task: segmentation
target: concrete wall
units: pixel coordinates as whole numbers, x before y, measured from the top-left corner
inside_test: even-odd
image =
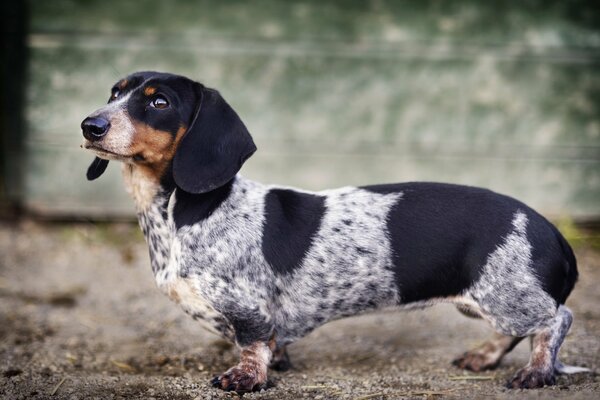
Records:
[[[591,218],[600,217],[600,18],[591,1],[550,1],[496,2],[466,1],[163,1],[32,1],[28,44],[31,56],[27,114],[25,204],[41,213],[105,216],[131,215],[132,205],[122,188],[119,170],[113,162],[107,174],[93,184],[85,181],[85,170],[92,157],[81,149],[80,120],[108,99],[110,86],[119,78],[138,69],[162,70],[186,75],[218,89],[243,118],[260,149],[242,170],[245,176],[263,181],[321,189],[342,185],[415,180],[435,180],[483,186],[518,197],[546,214]]]

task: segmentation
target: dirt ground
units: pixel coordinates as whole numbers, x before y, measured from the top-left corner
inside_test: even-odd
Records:
[[[198,326],[155,288],[145,245],[136,224],[45,224],[23,221],[18,223],[0,223],[0,396],[9,399],[130,399],[207,399],[236,398],[235,394],[222,392],[209,386],[209,378],[235,364],[236,349]],[[440,398],[477,399],[486,398],[577,399],[600,398],[600,378],[595,372],[560,377],[557,386],[529,391],[515,391],[502,388],[505,381],[528,360],[529,344],[524,341],[505,359],[496,371],[474,374],[457,369],[450,364],[453,357],[483,341],[492,332],[484,322],[465,318],[452,307],[441,305],[421,311],[371,314],[330,323],[289,347],[294,369],[284,373],[270,372],[273,387],[263,392],[244,395],[244,399],[353,399]],[[566,363],[589,367],[598,372],[600,366],[600,252],[584,245],[577,249],[581,278],[568,304],[575,312],[574,326],[561,351],[561,359]]]

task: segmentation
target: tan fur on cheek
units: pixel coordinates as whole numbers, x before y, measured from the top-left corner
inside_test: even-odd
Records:
[[[140,166],[146,166],[148,170],[148,174],[154,176],[157,183],[162,176],[168,165],[174,156],[177,146],[181,138],[186,131],[186,127],[181,126],[175,135],[169,132],[157,130],[143,123],[134,123],[134,136],[130,148],[130,153],[134,156],[141,156]]]
[[[128,191],[135,201],[138,210],[145,210],[150,206],[160,187],[160,182],[170,162],[174,156],[177,147],[186,130],[186,126],[181,126],[175,135],[168,132],[153,129],[146,124],[134,123],[134,132],[130,150],[131,157],[139,156],[142,160],[124,164],[123,174],[126,186]]]

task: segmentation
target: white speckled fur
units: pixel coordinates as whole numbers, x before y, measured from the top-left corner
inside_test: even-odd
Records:
[[[228,198],[213,213],[210,217],[191,226],[182,227],[177,233],[174,241],[181,250],[181,256],[176,265],[170,264],[169,268],[179,277],[184,276],[195,291],[203,298],[207,299],[216,310],[229,309],[232,302],[238,309],[258,311],[268,322],[272,316],[269,307],[272,291],[272,272],[263,257],[261,247],[264,199],[268,187],[238,177]],[[247,220],[244,215],[251,216]]]
[[[201,323],[207,330],[233,340],[233,332],[224,319],[201,294],[192,279],[182,278],[179,274],[182,256],[181,243],[176,234],[172,215],[175,202],[175,191],[171,195],[163,194],[158,194],[150,205],[145,205],[145,199],[140,200],[134,195],[139,222],[149,247],[151,263],[157,285],[160,290],[181,306],[183,310]],[[152,186],[152,181],[144,180],[143,175],[138,175],[135,181],[124,180],[131,194],[133,191],[130,185]],[[124,172],[128,173],[126,165]]]
[[[159,287],[178,302],[185,311],[197,319],[207,321],[210,329],[232,339],[233,328],[218,310],[226,310],[234,303],[239,309],[256,311],[276,332],[278,344],[290,343],[327,321],[373,309],[396,305],[399,298],[392,271],[390,242],[385,222],[391,207],[401,198],[401,194],[379,194],[351,187],[316,193],[326,197],[326,213],[301,266],[290,275],[275,274],[264,258],[261,246],[265,196],[272,187],[260,184],[238,176],[227,199],[207,219],[175,231],[172,214],[176,196],[157,195],[150,206],[140,208],[140,222],[149,244],[153,270]],[[443,301],[467,305],[482,315],[501,333],[514,336],[529,335],[543,328],[556,312],[556,303],[540,286],[530,267],[531,247],[526,236],[527,216],[519,211],[514,217],[513,230],[489,257],[479,280],[461,296],[444,299],[437,299],[406,305],[402,308],[424,307]],[[342,224],[343,219],[351,221],[351,225]]]
[[[172,214],[177,195],[171,195],[167,205],[167,196],[158,195],[150,206],[139,207],[139,220],[149,245],[153,269],[158,286],[181,305],[186,312],[198,319],[207,321],[212,328],[231,339],[232,328],[217,310],[227,309],[233,301],[240,309],[257,311],[265,322],[272,325],[280,344],[289,343],[329,320],[372,309],[390,306],[399,302],[392,269],[390,243],[386,230],[386,217],[393,204],[400,198],[400,194],[379,194],[351,187],[317,193],[326,197],[326,214],[301,267],[288,276],[276,275],[264,258],[261,246],[265,195],[272,188],[237,176],[229,197],[213,213],[210,217],[191,226],[183,226],[176,233]],[[343,230],[342,234],[333,235],[333,228]],[[342,224],[343,219],[352,220],[352,225]]]
[[[516,212],[512,221],[513,230],[487,259],[487,263],[483,268],[480,279],[465,294],[466,301],[472,306],[477,306],[480,314],[492,324],[497,331],[506,335],[517,336],[527,336],[545,327],[553,318],[556,312],[557,305],[555,300],[545,291],[541,287],[538,279],[534,276],[531,267],[531,245],[527,238],[526,232],[528,220],[526,215],[521,212]]]
[[[281,337],[291,341],[302,336],[323,323],[336,318],[356,314],[366,310],[390,306],[398,303],[398,295],[392,268],[390,243],[385,222],[390,209],[399,198],[400,194],[379,194],[352,187],[337,189],[317,193],[326,197],[326,212],[311,246],[300,268],[290,275],[277,277],[276,284],[282,293],[277,300],[275,318]],[[344,224],[343,220],[350,221],[350,225]]]

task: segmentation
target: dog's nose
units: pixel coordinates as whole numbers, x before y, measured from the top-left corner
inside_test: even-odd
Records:
[[[85,138],[91,141],[96,141],[101,139],[108,132],[110,125],[109,121],[101,117],[88,117],[82,121],[81,126],[83,134]]]

